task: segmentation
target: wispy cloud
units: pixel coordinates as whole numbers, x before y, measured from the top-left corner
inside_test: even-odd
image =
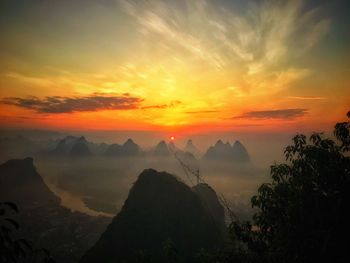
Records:
[[[216,113],[220,112],[217,110],[203,110],[199,111],[188,111],[184,113],[191,114],[205,114]]]
[[[177,100],[173,101],[169,102],[171,103],[166,104],[152,105],[142,106],[141,109],[159,109],[174,108],[178,106],[182,105],[182,102]]]
[[[302,100],[324,100],[328,99],[326,97],[314,96],[288,96],[289,99]]]
[[[43,98],[34,97],[34,96],[22,98],[23,97],[11,97],[3,98],[0,102],[6,104],[28,109],[41,113],[50,113],[54,114],[90,111],[109,110],[127,110],[139,108],[143,100],[142,98],[133,97],[128,94],[124,94],[115,96],[100,94],[94,94],[90,96],[72,97],[50,96]]]
[[[240,77],[235,77],[242,85],[242,92],[248,91],[252,94],[270,94],[287,88],[290,83],[296,79],[302,79],[311,74],[310,69],[299,68],[284,62],[302,55],[317,44],[328,32],[331,21],[327,18],[320,18],[319,13],[320,8],[306,9],[302,0],[281,1],[277,0],[267,0],[248,5],[244,10],[220,6],[217,1],[201,0],[186,1],[182,0],[172,2],[163,0],[147,1],[119,0],[125,11],[138,23],[143,42],[149,41],[157,47],[157,52],[164,52],[168,58],[176,58],[176,63],[182,63],[186,65],[196,64],[203,68],[203,64],[217,70],[230,70],[235,66],[241,68]],[[260,86],[255,83],[262,83]]]
[[[286,119],[288,120],[293,119],[304,116],[309,111],[306,109],[296,108],[294,109],[282,109],[272,110],[258,111],[254,111],[246,112],[241,115],[233,117],[235,119]]]

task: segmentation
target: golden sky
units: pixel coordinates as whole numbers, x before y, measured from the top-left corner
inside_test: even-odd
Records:
[[[0,87],[0,127],[8,128],[118,130],[156,130],[225,131],[235,129],[259,130],[310,129],[327,129],[344,116],[350,105],[349,21],[346,1],[268,1],[200,0],[184,1],[108,0],[98,1],[86,0],[8,1],[1,2]]]

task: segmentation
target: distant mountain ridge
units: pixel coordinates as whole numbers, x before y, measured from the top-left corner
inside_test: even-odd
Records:
[[[209,147],[209,148],[203,157],[203,159],[210,160],[221,160],[239,162],[249,162],[250,158],[248,152],[244,146],[241,142],[237,141],[231,146],[229,142],[223,143],[223,141],[222,140],[218,140],[214,146]]]
[[[218,160],[226,162],[242,163],[249,164],[251,158],[245,146],[239,141],[235,141],[232,145],[228,142],[224,143],[221,139],[207,149],[203,155],[190,138],[183,148],[179,147],[172,140],[168,143],[163,140],[150,149],[145,150],[131,138],[127,139],[123,144],[113,143],[115,144],[100,143],[96,143],[89,141],[83,136],[67,136],[62,139],[57,140],[37,143],[21,137],[17,140],[23,144],[25,149],[21,149],[22,152],[29,152],[33,154],[38,153],[42,156],[63,157],[80,157],[99,156],[122,157],[167,157],[171,158],[176,153],[183,156],[184,153],[188,152],[196,159],[202,161]],[[0,145],[16,144],[14,140],[0,139]],[[19,156],[12,153],[10,156]]]
[[[163,140],[159,142],[156,146],[153,151],[153,153],[155,156],[166,157],[170,156],[170,152],[168,146],[164,140]]]

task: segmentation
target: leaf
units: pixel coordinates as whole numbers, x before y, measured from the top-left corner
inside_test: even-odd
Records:
[[[11,202],[4,202],[3,204],[7,206],[17,213],[19,212],[17,205]]]
[[[17,222],[14,220],[9,218],[5,218],[5,221],[9,222],[9,223],[15,227],[15,229],[19,229],[19,225],[18,222]]]
[[[34,249],[32,247],[27,240],[23,239],[18,239],[20,240],[16,240],[21,244],[24,245],[27,249],[32,251]]]

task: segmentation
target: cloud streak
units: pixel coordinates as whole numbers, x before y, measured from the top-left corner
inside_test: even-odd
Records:
[[[109,110],[123,110],[138,109],[143,100],[142,98],[135,97],[125,94],[115,96],[100,94],[94,94],[89,96],[72,97],[50,96],[44,98],[40,98],[33,96],[23,98],[19,97],[9,97],[5,98],[0,101],[3,104],[12,105],[23,108],[33,110],[40,113],[49,113],[54,114],[80,112],[92,111]]]
[[[269,0],[263,1],[259,4],[252,4],[246,11],[226,10],[222,8],[217,8],[217,2],[205,0],[181,1],[175,4],[163,0],[145,1],[119,0],[127,13],[136,19],[139,24],[141,33],[146,37],[159,36],[158,41],[174,53],[178,52],[177,47],[185,49],[193,56],[201,59],[219,68],[230,65],[232,59],[237,60],[247,66],[249,75],[258,73],[278,63],[292,52],[294,45],[302,46],[304,51],[314,46],[329,32],[330,20],[317,18],[317,10],[313,9],[305,11],[302,0],[286,1],[279,1]]]
[[[289,99],[302,100],[324,100],[328,99],[326,97],[314,96],[288,96]]]
[[[189,114],[204,114],[217,113],[221,111],[216,110],[201,110],[199,111],[188,111],[184,113]]]
[[[258,1],[250,4],[243,9],[230,7],[220,8],[218,2],[209,0],[176,1],[156,0],[152,1],[140,0],[119,0],[124,10],[138,25],[142,43],[146,46],[157,46],[157,56],[175,60],[171,63],[187,69],[204,68],[211,72],[215,70],[222,72],[227,72],[231,75],[236,74],[232,84],[243,88],[239,92],[259,95],[274,94],[291,87],[296,80],[301,80],[311,75],[312,71],[295,64],[294,60],[301,56],[318,44],[329,31],[331,23],[330,19],[322,17],[320,13],[321,7],[313,7],[307,8],[302,0],[285,1],[275,0]],[[235,72],[239,67],[240,71]]]
[[[301,117],[307,114],[308,110],[306,109],[299,108],[295,108],[293,109],[282,109],[272,110],[258,111],[254,111],[246,112],[241,115],[232,118],[235,119],[282,119],[289,120]]]

